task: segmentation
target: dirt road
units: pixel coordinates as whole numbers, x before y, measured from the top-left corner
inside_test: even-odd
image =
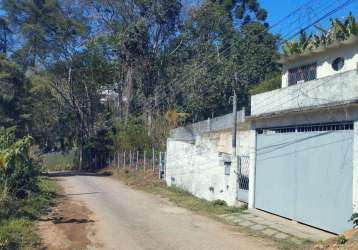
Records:
[[[136,250],[147,249],[160,250],[164,249],[173,250],[177,249],[190,250],[210,249],[215,250],[233,250],[276,249],[266,244],[263,240],[230,230],[229,227],[205,217],[197,215],[185,209],[179,208],[162,198],[138,190],[134,190],[119,182],[107,177],[81,176],[73,176],[71,177],[61,177],[59,182],[63,187],[67,196],[73,200],[85,205],[93,214],[94,226],[96,230],[96,235],[88,249],[105,249]]]

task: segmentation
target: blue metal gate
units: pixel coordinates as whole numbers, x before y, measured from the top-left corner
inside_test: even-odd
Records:
[[[353,227],[348,221],[352,213],[352,174],[353,165],[352,161],[353,153],[353,124],[343,125],[340,130],[326,128],[320,129],[313,129],[291,128],[262,131],[257,136],[256,178],[255,185],[255,207],[303,223],[332,232],[340,233]]]

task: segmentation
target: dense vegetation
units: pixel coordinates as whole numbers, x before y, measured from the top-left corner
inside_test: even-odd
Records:
[[[35,143],[46,157],[51,153],[68,155],[75,151],[76,166],[80,168],[94,168],[105,157],[115,150],[163,148],[168,131],[172,127],[228,113],[232,110],[230,99],[235,89],[239,97],[238,108],[249,106],[249,92],[255,93],[276,87],[279,68],[275,61],[278,55],[277,48],[278,37],[268,32],[267,13],[256,0],[207,0],[196,6],[185,9],[180,0],[160,0],[156,1],[138,0],[76,0],[72,1],[56,0],[1,0],[4,15],[0,24],[0,45],[3,54],[0,60],[0,126],[14,129],[17,137],[31,135]]]
[[[16,139],[15,134],[11,132],[2,129],[0,132],[0,249],[31,249],[36,247],[40,242],[35,230],[33,228],[32,220],[38,218],[44,210],[50,205],[51,201],[55,194],[56,189],[51,182],[38,176],[38,166],[37,161],[30,155],[30,149],[32,138],[28,136],[21,139]]]

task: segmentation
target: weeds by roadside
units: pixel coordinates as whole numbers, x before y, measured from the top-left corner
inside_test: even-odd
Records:
[[[58,193],[58,188],[54,181],[44,177],[38,177],[37,184],[38,189],[37,192],[32,192],[24,199],[17,199],[13,197],[8,197],[0,201],[0,249],[4,250],[25,249],[34,249],[39,247],[41,242],[34,225],[33,222],[46,212],[54,203],[54,199]]]

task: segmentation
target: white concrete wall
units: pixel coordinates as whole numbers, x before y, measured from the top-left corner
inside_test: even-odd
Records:
[[[218,199],[224,200],[230,205],[234,205],[237,201],[237,163],[235,159],[231,159],[231,131],[219,131],[214,133],[208,133],[196,136],[194,144],[169,138],[167,142],[166,181],[169,186],[176,186],[188,191],[196,196],[210,201]],[[246,131],[238,133],[238,155],[242,153],[248,153],[249,149],[245,147],[250,144],[249,139],[250,133]],[[228,159],[232,160],[230,171],[230,175],[225,175],[224,158],[219,156],[220,152],[226,154]]]
[[[348,46],[343,48],[339,48],[335,49],[308,57],[291,63],[284,64],[282,70],[282,88],[288,87],[288,70],[294,68],[308,64],[317,63],[317,79],[329,76],[348,71],[357,69],[358,55],[358,45]],[[345,63],[343,68],[339,71],[334,71],[331,65],[334,60],[339,57],[345,58]]]
[[[290,87],[279,89],[252,96],[251,101],[251,115],[256,116],[287,111],[300,111],[314,107],[340,104],[348,102],[355,102],[358,98],[358,75],[356,70],[350,70],[350,71],[304,83],[290,86]]]

